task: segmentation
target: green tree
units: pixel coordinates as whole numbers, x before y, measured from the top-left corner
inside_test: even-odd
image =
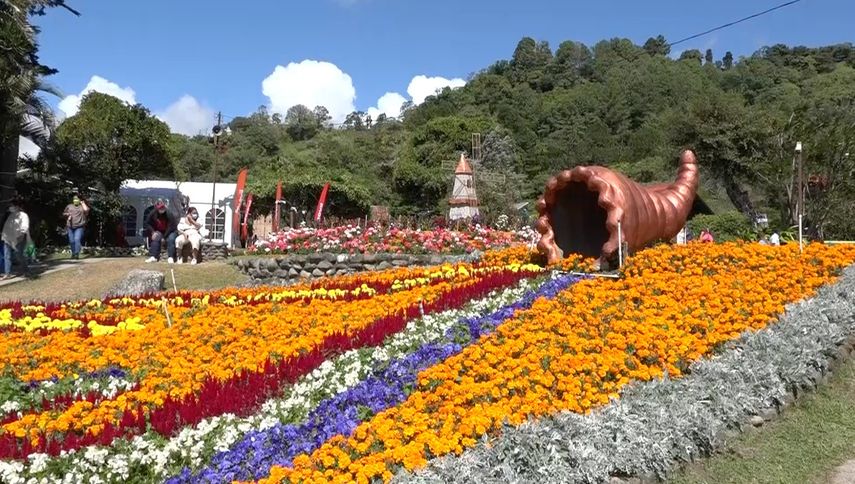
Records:
[[[116,98],[102,93],[93,92],[84,96],[77,114],[65,120],[57,129],[56,141],[63,159],[59,160],[70,170],[65,175],[85,186],[96,183],[105,194],[117,194],[124,180],[148,177],[174,177],[174,168],[169,127],[152,115],[147,109],[139,104],[131,106]]]
[[[659,35],[655,38],[651,37],[644,44],[643,48],[650,56],[668,56],[670,53],[670,47],[663,35]]]
[[[354,111],[346,116],[343,127],[347,129],[357,130],[361,130],[371,127],[366,124],[367,116],[365,112],[359,111]]]
[[[212,161],[215,155],[214,149],[208,137],[199,135],[191,137],[179,134],[171,134],[172,151],[175,155],[175,167],[176,179],[180,181],[211,181],[211,175]]]
[[[696,49],[689,49],[691,50],[686,50],[682,52],[679,58],[680,61],[689,61],[694,63],[696,62],[699,66],[701,63],[703,58],[701,52]]]
[[[310,139],[316,135],[321,126],[318,118],[314,112],[304,105],[295,105],[288,109],[285,118],[285,127],[286,131],[293,140],[298,141]]]
[[[705,64],[712,64],[714,61],[713,53],[712,49],[706,49],[704,57],[704,60]]]
[[[746,108],[740,97],[718,91],[711,91],[705,99],[693,99],[686,112],[672,112],[673,146],[690,146],[695,149],[702,167],[723,185],[730,200],[750,221],[755,219],[757,212],[752,194],[745,186],[757,183],[759,165],[771,147],[772,133],[761,112]]]
[[[510,76],[513,83],[527,83],[532,87],[544,91],[552,89],[553,82],[547,68],[554,57],[548,43],[544,41],[538,42],[531,38],[525,37],[518,43],[510,63]]]
[[[322,127],[327,127],[332,119],[327,108],[323,106],[317,106],[312,110],[318,124]]]
[[[730,70],[733,66],[733,61],[734,63],[733,54],[729,51],[727,51],[722,59],[722,65],[725,70]]]
[[[37,37],[39,28],[30,24],[30,17],[44,15],[48,8],[62,7],[76,15],[80,14],[69,7],[61,0],[9,0],[0,2],[0,70],[0,148],[0,213],[5,213],[7,205],[13,195],[18,162],[20,136],[27,137],[43,147],[52,129],[52,115],[46,105],[37,95],[38,91],[50,90],[43,82],[44,77],[53,74],[55,70],[41,64],[38,55]]]
[[[556,87],[562,87],[566,88],[571,87],[577,83],[582,79],[590,75],[591,63],[593,57],[590,49],[581,42],[565,41],[560,44],[556,52],[552,64],[548,67]]]

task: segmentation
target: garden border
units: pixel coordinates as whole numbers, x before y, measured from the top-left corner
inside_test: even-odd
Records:
[[[355,254],[324,252],[308,254],[268,255],[234,257],[231,261],[242,273],[250,277],[252,284],[288,284],[310,279],[368,271],[380,271],[400,267],[427,266],[436,266],[448,263],[474,263],[484,255],[479,250],[468,254],[425,254],[381,253]]]

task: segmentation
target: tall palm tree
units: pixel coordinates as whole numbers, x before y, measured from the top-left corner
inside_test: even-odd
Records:
[[[0,0],[0,114],[0,181],[0,213],[4,213],[14,191],[20,136],[26,136],[38,145],[43,145],[50,136],[50,130],[54,124],[53,115],[48,105],[35,94],[39,91],[57,93],[55,89],[43,82],[43,78],[56,72],[40,63],[37,55],[38,47],[36,40],[39,29],[29,24],[30,15],[43,15],[48,7],[62,7],[79,16],[76,11],[65,5],[64,0]]]

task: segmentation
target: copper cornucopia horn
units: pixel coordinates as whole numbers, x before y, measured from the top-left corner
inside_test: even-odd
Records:
[[[600,166],[584,166],[562,171],[547,182],[544,195],[537,202],[538,218],[536,228],[542,235],[537,247],[551,263],[559,262],[565,255],[576,253],[606,261],[615,257],[619,245],[618,222],[623,240],[629,251],[635,251],[654,241],[671,239],[682,229],[694,203],[699,181],[699,172],[696,157],[692,151],[686,150],[681,154],[677,178],[673,183],[641,185],[613,170]]]

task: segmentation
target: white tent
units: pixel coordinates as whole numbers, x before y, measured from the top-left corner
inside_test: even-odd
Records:
[[[147,180],[125,181],[120,192],[125,202],[123,221],[126,238],[129,245],[141,245],[145,243],[143,236],[144,221],[158,199],[162,199],[176,216],[183,216],[189,206],[196,208],[209,231],[209,240],[225,242],[228,246],[232,247],[232,222],[235,215],[231,209],[236,187],[235,183],[216,183],[216,194],[212,183]],[[212,196],[214,203],[212,208]]]

